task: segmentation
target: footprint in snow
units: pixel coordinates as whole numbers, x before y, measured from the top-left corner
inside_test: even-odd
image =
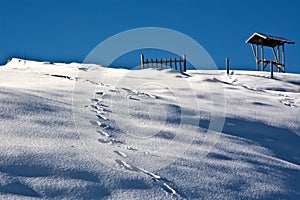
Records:
[[[130,146],[125,146],[125,149],[128,150],[133,151],[137,151],[137,149]]]
[[[132,90],[128,88],[120,88],[128,92],[132,92]]]
[[[126,154],[120,151],[115,151],[113,152],[120,156],[126,158],[128,156]]]
[[[241,87],[243,87],[249,90],[261,92],[266,92],[264,90],[260,88],[252,87],[244,85]]]
[[[118,165],[123,168],[130,171],[135,172],[141,172],[151,177],[155,184],[156,184],[162,188],[165,191],[170,194],[174,197],[180,198],[181,197],[174,188],[173,188],[167,183],[170,183],[171,182],[166,179],[162,179],[160,176],[148,171],[138,167],[134,166],[133,166],[129,164],[125,161],[117,159],[118,160],[115,160]]]
[[[106,139],[98,139],[97,141],[101,143],[107,143],[105,144],[110,143],[111,143],[111,141]]]
[[[97,132],[106,137],[110,137],[110,135],[106,132],[102,130],[98,130]]]
[[[117,159],[117,160],[114,161],[120,166],[120,167],[130,171],[137,172],[141,171],[137,168],[138,167],[132,166],[125,161]]]
[[[138,96],[142,96],[150,98],[156,99],[158,98],[154,95],[148,93],[142,92],[138,92],[137,94]]]
[[[101,95],[102,97],[105,93],[102,91],[97,92],[95,94],[97,95]]]
[[[121,92],[115,89],[110,89],[109,92],[115,92],[113,93]]]
[[[89,122],[93,125],[101,126],[100,127],[105,129],[109,128],[109,125],[106,124],[99,121],[91,121]]]
[[[108,118],[106,117],[102,114],[97,114],[96,116],[100,119],[107,121],[108,121]]]
[[[295,107],[295,102],[293,98],[285,97],[285,98],[280,100],[280,102],[289,107]]]
[[[139,101],[141,100],[137,98],[132,96],[133,95],[127,95],[127,98],[131,100]]]
[[[136,95],[137,96],[143,96],[155,99],[156,99],[158,98],[154,95],[141,91],[134,91],[128,88],[120,88],[123,90],[127,92],[128,93],[127,97],[128,99],[128,96],[133,96],[132,94]]]
[[[91,107],[97,111],[101,111],[104,109],[102,107],[96,104],[92,105],[89,106]]]
[[[103,100],[101,99],[95,98],[91,98],[91,101],[94,102],[99,102]]]
[[[288,96],[289,95],[283,94],[279,94],[280,98],[281,97],[283,98],[279,100],[281,103],[289,107],[294,107],[296,106],[295,99]]]
[[[117,145],[124,144],[124,142],[110,138],[105,139],[99,138],[97,141],[101,143],[103,143],[113,145]]]

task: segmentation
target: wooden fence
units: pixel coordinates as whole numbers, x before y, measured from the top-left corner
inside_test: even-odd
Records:
[[[181,57],[177,59],[176,58],[172,59],[173,58],[167,59],[153,59],[147,60],[149,59],[144,60],[144,56],[145,55],[141,54],[141,68],[143,69],[147,68],[166,69],[173,69],[182,72],[186,72],[186,55],[183,55],[182,59]]]

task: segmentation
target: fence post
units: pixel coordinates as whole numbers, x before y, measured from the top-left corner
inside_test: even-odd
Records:
[[[186,72],[186,55],[184,53],[183,57],[184,61],[184,72]]]
[[[168,59],[166,57],[165,62],[165,68],[168,69]]]
[[[229,60],[230,59],[226,58],[226,70],[228,75],[229,73],[229,67],[230,69],[229,64]]]
[[[147,58],[146,60],[147,68],[149,68],[149,62]]]
[[[145,55],[141,54],[141,66],[143,70],[144,68],[144,56]]]
[[[182,61],[180,56],[179,60],[180,68],[180,72],[182,72]]]

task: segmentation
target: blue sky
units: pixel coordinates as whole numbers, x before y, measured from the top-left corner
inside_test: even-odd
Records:
[[[141,27],[162,27],[172,29],[184,33],[199,42],[207,51],[221,70],[224,66],[225,58],[229,57],[232,68],[255,70],[255,64],[250,45],[244,43],[246,39],[256,31],[289,39],[297,43],[286,47],[286,56],[287,72],[293,72],[300,73],[300,11],[300,1],[294,0],[174,0],[167,1],[151,0],[112,0],[108,1],[94,0],[6,0],[0,0],[0,63],[4,64],[9,57],[18,57],[30,59],[65,62],[82,62],[90,51],[102,41],[120,32],[130,29]],[[139,65],[139,57],[133,53],[132,55],[124,56],[113,64],[128,67]]]

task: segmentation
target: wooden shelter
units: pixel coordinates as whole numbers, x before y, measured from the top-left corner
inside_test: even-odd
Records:
[[[251,44],[252,49],[256,62],[256,70],[258,71],[263,70],[263,72],[269,63],[270,67],[270,71],[273,71],[273,66],[277,67],[279,73],[280,72],[285,72],[285,54],[284,45],[287,44],[295,44],[295,43],[289,40],[279,37],[264,34],[255,32],[252,36],[247,39],[246,42],[247,43]],[[270,47],[272,50],[274,58],[274,60],[266,60],[265,58],[265,54],[264,47]],[[260,53],[259,51],[260,48]]]

